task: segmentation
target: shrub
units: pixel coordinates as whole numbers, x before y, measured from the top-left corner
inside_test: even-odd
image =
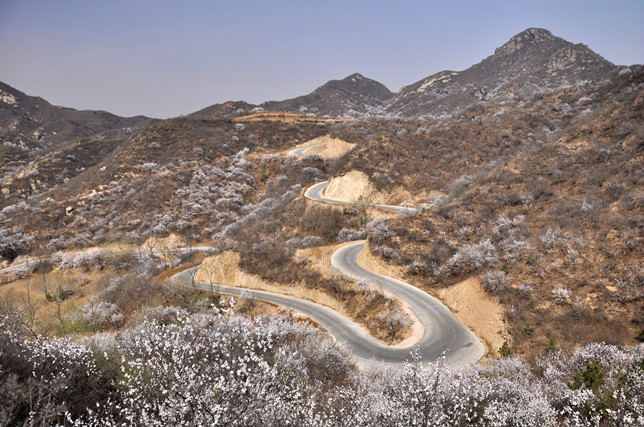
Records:
[[[548,229],[544,235],[540,236],[540,239],[544,246],[548,251],[550,253],[554,252],[554,248],[559,240],[559,230],[557,229],[548,228]]]
[[[489,238],[481,241],[479,244],[465,246],[461,247],[441,268],[440,272],[450,272],[469,273],[477,270],[481,268],[498,262],[498,257],[496,248]]]
[[[12,234],[4,228],[0,228],[0,257],[6,259],[11,262],[20,255],[28,253],[31,249],[35,241],[34,237],[31,236],[24,233],[14,233]]]
[[[638,335],[634,338],[638,341],[644,343],[644,329],[642,329]]]
[[[508,264],[503,264],[500,271],[507,275],[510,273],[510,268]]]
[[[351,228],[342,228],[339,232],[337,236],[337,241],[342,242],[346,242],[365,239],[367,236],[367,232],[364,230],[358,230]]]
[[[116,326],[123,320],[123,316],[120,311],[117,305],[112,303],[101,301],[94,297],[95,298],[90,298],[89,303],[82,307],[78,317],[85,321],[94,331],[99,331],[111,326]]]
[[[562,304],[566,303],[571,297],[572,293],[569,289],[565,287],[560,286],[552,290],[552,293],[553,297],[557,303]]]
[[[510,280],[507,276],[503,271],[489,271],[481,277],[481,281],[483,286],[485,290],[494,295],[498,295],[508,289],[510,285]]]
[[[536,261],[536,258],[534,254],[532,253],[531,252],[528,256],[528,257],[526,260],[526,264],[531,266],[535,265]]]
[[[508,341],[504,341],[503,345],[500,347],[498,351],[501,356],[504,357],[510,356],[512,353],[512,351],[510,347],[507,342]]]
[[[298,237],[294,237],[286,241],[285,244],[290,248],[308,248],[321,245],[323,241],[322,237],[309,235],[302,238]]]
[[[537,360],[538,369],[532,369],[526,362],[514,357],[507,341],[498,349],[501,359],[456,370],[447,369],[442,360],[425,364],[414,351],[400,370],[368,364],[359,371],[337,344],[312,328],[277,316],[254,320],[231,315],[229,310],[215,310],[193,315],[170,307],[144,310],[143,317],[117,335],[101,334],[75,342],[68,339],[47,339],[28,330],[24,314],[0,304],[0,417],[6,425],[59,425],[92,426],[143,425],[152,427],[171,425],[301,425],[324,426],[336,425],[397,427],[410,425],[483,426],[633,426],[643,425],[644,345],[620,348],[604,344],[589,344],[568,354],[560,350],[548,351]]]
[[[71,254],[59,252],[54,254],[54,261],[60,270],[65,271],[72,269],[100,270],[104,268],[106,260],[109,256],[109,253],[100,249],[92,249],[75,254]]]

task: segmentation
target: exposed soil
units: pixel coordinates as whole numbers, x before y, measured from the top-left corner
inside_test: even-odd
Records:
[[[300,123],[316,123],[330,119],[330,117],[311,117],[299,114],[279,111],[260,111],[235,118],[235,122],[264,121],[271,121],[295,124]],[[337,123],[343,121],[338,118],[332,118]]]
[[[385,204],[389,198],[386,195],[378,191],[370,181],[368,177],[364,172],[353,170],[344,175],[332,178],[327,185],[323,193],[325,197],[336,200],[352,203],[377,204]]]
[[[496,298],[487,293],[476,278],[470,278],[447,288],[437,289],[437,296],[442,302],[446,304],[458,319],[472,330],[483,342],[486,347],[486,357],[495,358],[499,356],[498,350],[508,338],[506,326],[503,320],[503,308]]]
[[[325,135],[306,142],[306,145],[324,144],[324,145],[312,148],[305,153],[308,154],[316,154],[326,160],[338,158],[344,155],[356,147],[357,144],[347,142],[337,138],[333,138],[329,135]]]

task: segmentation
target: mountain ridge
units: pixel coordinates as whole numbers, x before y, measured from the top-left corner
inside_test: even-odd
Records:
[[[267,101],[257,105],[248,104],[246,109],[259,108],[269,110],[326,116],[361,117],[388,116],[404,118],[419,118],[437,116],[456,110],[461,111],[481,101],[505,102],[536,94],[605,78],[622,68],[605,59],[584,44],[575,44],[556,36],[546,28],[529,28],[513,36],[490,55],[468,68],[460,71],[444,70],[402,87],[398,92],[393,92],[383,84],[356,72],[341,79],[329,80],[308,94],[280,101]]]
[[[282,110],[299,113],[311,113],[325,115],[343,115],[352,110],[367,112],[371,109],[384,107],[395,95],[384,84],[368,78],[359,73],[354,73],[344,78],[337,80],[331,80],[320,86],[309,94],[282,101],[270,101],[260,104],[261,108],[272,110]]]
[[[12,137],[19,137],[25,146],[42,149],[49,145],[67,141],[74,138],[91,136],[102,132],[136,128],[159,120],[140,115],[125,118],[103,110],[78,110],[73,108],[53,105],[41,97],[28,95],[4,82],[0,82],[0,137],[8,138]]]
[[[584,45],[571,43],[554,35],[548,30],[537,28],[530,28],[514,36],[507,42],[496,49],[494,53],[481,61],[462,71],[445,70],[434,74],[401,89],[395,101],[387,109],[388,113],[404,116],[418,117],[426,114],[439,115],[447,110],[464,109],[477,102],[494,100],[501,102],[577,84],[582,82],[602,79],[617,71],[619,67],[606,60]]]
[[[284,100],[269,100],[259,104],[253,104],[242,101],[230,101],[211,105],[191,113],[191,117],[206,119],[233,115],[256,109],[262,109],[323,116],[336,116],[360,118],[393,116],[403,118],[436,117],[455,110],[461,111],[479,102],[500,102],[509,101],[538,93],[577,85],[586,81],[600,80],[623,68],[611,63],[582,43],[574,44],[542,28],[529,28],[513,36],[490,55],[466,69],[461,71],[445,70],[435,73],[413,83],[402,86],[398,92],[393,92],[383,84],[356,72],[340,79],[331,79],[307,94]],[[40,97],[32,97],[32,104],[43,104],[46,110],[50,107],[67,116],[67,120],[87,121],[87,111],[53,106]],[[29,96],[0,82],[0,107],[13,99],[24,99]],[[132,122],[143,122],[149,119],[143,116],[114,119],[119,117],[103,111],[91,111],[92,115],[101,115],[103,121],[128,120]]]

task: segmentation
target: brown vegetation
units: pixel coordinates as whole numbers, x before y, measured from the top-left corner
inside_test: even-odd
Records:
[[[641,66],[607,80],[494,105],[483,101],[465,111],[424,121],[398,119],[333,122],[275,120],[275,112],[240,121],[237,113],[206,119],[184,117],[163,121],[113,143],[101,141],[101,158],[83,157],[88,143],[79,141],[35,164],[43,176],[66,174],[69,168],[56,166],[67,154],[76,157],[75,168],[86,167],[55,188],[50,185],[32,187],[32,196],[18,201],[11,196],[3,201],[0,254],[7,263],[24,253],[42,254],[107,244],[133,246],[175,234],[189,246],[202,241],[240,254],[240,269],[282,286],[297,282],[326,293],[348,307],[360,300],[360,292],[342,290],[344,284],[324,276],[294,253],[298,250],[368,237],[372,254],[402,269],[405,279],[437,295],[468,279],[475,279],[502,304],[513,352],[537,356],[552,340],[566,348],[597,340],[630,344],[643,328],[642,211],[644,117],[643,72]],[[362,172],[377,191],[399,201],[408,196],[421,211],[411,217],[377,217],[370,209],[321,205],[303,200],[302,190],[311,184],[356,170]],[[295,159],[276,154],[326,134],[357,145],[341,157],[326,161],[318,156]],[[26,176],[14,180],[26,189],[37,176]]]

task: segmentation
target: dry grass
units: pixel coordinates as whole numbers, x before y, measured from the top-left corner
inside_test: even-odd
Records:
[[[306,260],[308,266],[319,272],[322,276],[329,279],[334,277],[337,272],[331,263],[333,253],[342,247],[354,242],[348,242],[338,245],[319,246],[305,249],[298,249],[295,253],[295,259],[299,261],[302,260]]]
[[[45,287],[50,294],[56,292],[59,286],[63,289],[73,291],[73,294],[63,301],[60,308],[63,318],[80,307],[86,304],[91,297],[97,295],[103,289],[97,284],[111,273],[104,271],[80,272],[69,271],[65,272],[53,271],[45,274],[34,274],[27,278],[14,281],[0,286],[0,300],[23,307],[40,331],[48,335],[60,335],[65,332],[58,317],[58,308],[55,301],[49,301],[46,296]]]

